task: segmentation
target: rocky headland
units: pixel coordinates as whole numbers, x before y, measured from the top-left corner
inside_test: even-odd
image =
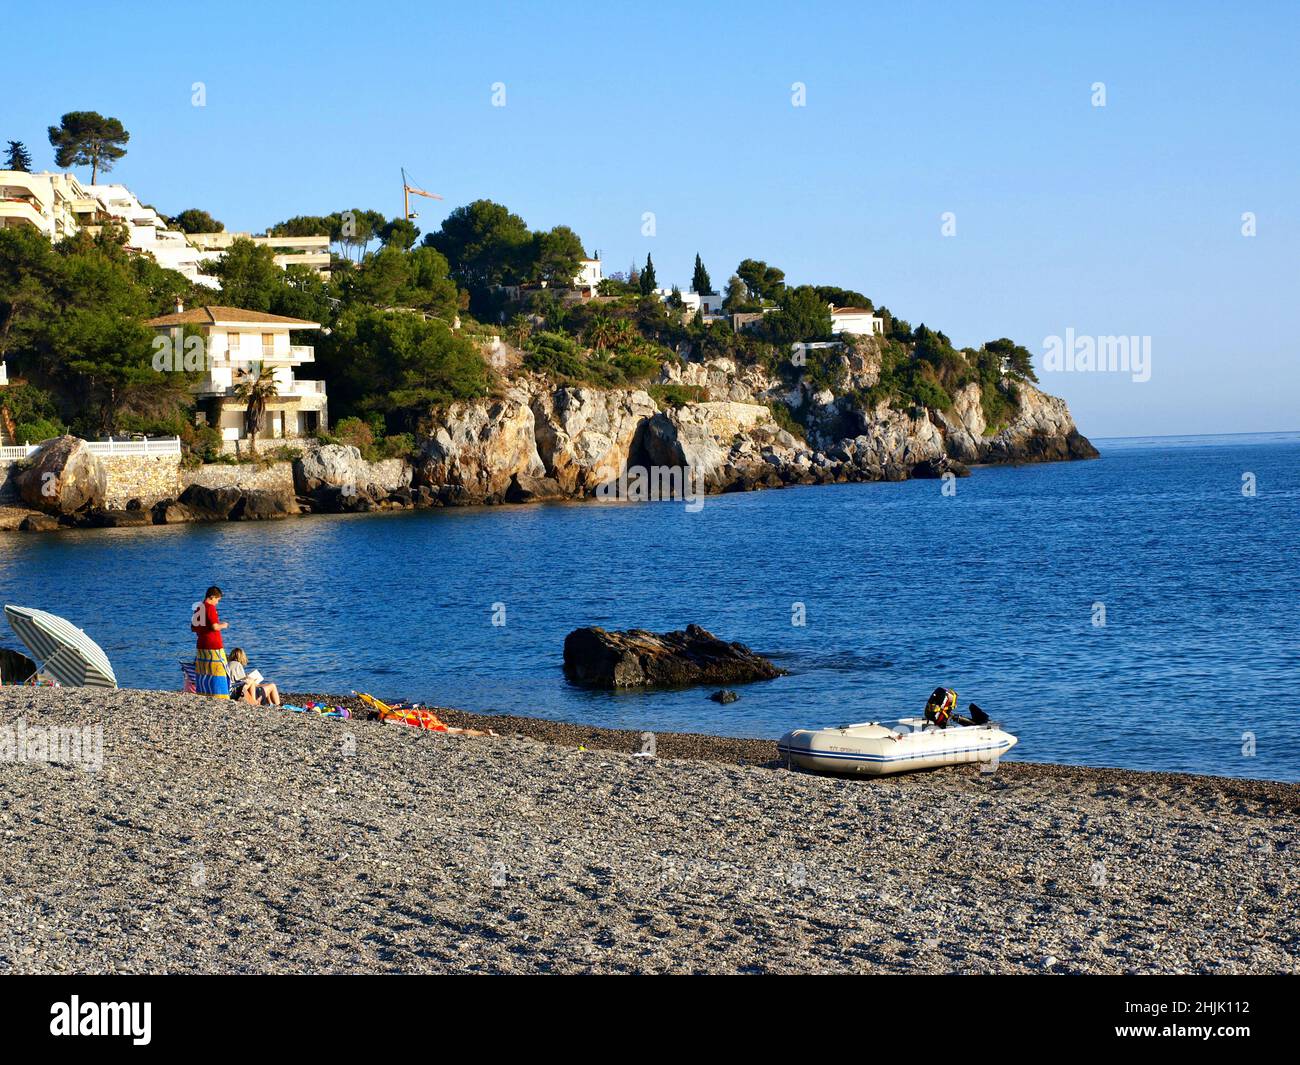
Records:
[[[282,518],[294,515],[592,498],[644,500],[801,485],[965,476],[974,464],[1047,462],[1097,457],[1097,451],[1078,430],[1065,402],[1021,379],[999,384],[1001,424],[989,425],[984,390],[975,381],[955,390],[947,409],[919,408],[871,397],[881,374],[881,346],[872,339],[859,338],[836,357],[835,386],[776,375],[757,364],[740,365],[728,358],[665,361],[656,384],[645,388],[607,388],[559,383],[546,375],[519,370],[501,375],[493,395],[438,408],[410,458],[369,462],[355,446],[313,444],[292,461],[292,476],[263,485],[256,464],[222,484],[193,484],[110,508],[104,471],[98,459],[74,436],[48,441],[36,454],[12,464],[6,486],[17,505],[0,526],[30,530]]]

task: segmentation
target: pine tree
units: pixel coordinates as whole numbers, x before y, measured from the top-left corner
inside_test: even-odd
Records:
[[[692,285],[692,291],[701,294],[709,294],[713,292],[710,277],[702,262],[700,255],[696,253]]]
[[[644,296],[648,296],[654,293],[657,286],[655,274],[655,269],[650,254],[648,253],[644,269],[641,271],[639,279],[639,291]]]
[[[9,140],[8,144],[6,169],[13,171],[31,172],[32,157],[22,141]]]

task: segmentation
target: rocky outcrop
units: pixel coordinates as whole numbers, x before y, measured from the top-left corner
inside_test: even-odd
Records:
[[[409,504],[412,475],[411,467],[399,458],[372,462],[365,460],[357,447],[345,445],[316,445],[306,449],[293,461],[293,478],[295,491],[302,500],[301,506],[316,512],[364,512],[382,507],[392,497],[404,494]]]
[[[29,506],[49,514],[68,515],[102,506],[107,492],[107,477],[102,465],[83,439],[66,435],[45,442],[26,462],[25,466],[15,479],[20,499]]]
[[[1096,458],[1099,454],[1094,446],[1079,433],[1064,400],[1044,393],[1027,382],[1020,382],[1016,384],[1017,400],[1017,414],[1010,424],[986,442],[981,461],[990,462],[1038,462]]]
[[[708,491],[725,491],[762,485],[778,486],[784,481],[778,471],[789,468],[805,470],[811,466],[811,452],[790,433],[779,426],[768,406],[734,401],[691,403],[657,414],[648,420],[639,439],[636,458],[651,467],[684,467]]]
[[[637,629],[614,633],[598,627],[579,628],[567,635],[564,645],[564,669],[567,679],[577,684],[608,689],[638,687],[678,687],[705,684],[734,684],[776,678],[787,673],[740,643],[727,643],[697,625],[689,625],[685,630],[659,634]]]
[[[514,477],[541,478],[548,473],[538,453],[535,435],[535,421],[527,393],[516,392],[503,398],[475,401],[461,401],[450,405],[422,449],[414,470],[414,485],[425,485],[436,491],[445,503],[502,502]]]
[[[201,522],[228,521],[232,514],[243,498],[243,491],[235,487],[210,487],[198,484],[190,484],[180,496],[179,502],[185,509],[190,521]]]
[[[299,514],[300,510],[295,498],[290,494],[267,489],[254,489],[245,492],[230,514],[232,520],[276,520]]]
[[[542,387],[531,400],[536,448],[547,474],[569,495],[588,495],[599,485],[617,477],[627,466],[632,448],[641,426],[658,412],[658,407],[644,390],[601,390],[583,387],[565,387],[554,389]]]

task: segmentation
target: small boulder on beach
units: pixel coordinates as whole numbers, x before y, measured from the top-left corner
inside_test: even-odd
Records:
[[[587,686],[612,689],[635,687],[680,687],[704,684],[738,684],[784,676],[786,672],[739,642],[726,642],[697,625],[689,625],[685,630],[659,634],[644,630],[610,631],[597,627],[583,627],[568,634],[564,646],[564,672],[569,681]]]

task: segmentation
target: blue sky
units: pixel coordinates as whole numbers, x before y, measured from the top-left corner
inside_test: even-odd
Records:
[[[688,284],[696,250],[720,287],[742,257],[759,257],[785,270],[788,280],[855,287],[907,320],[942,329],[960,346],[1009,335],[1039,354],[1052,334],[1151,336],[1151,380],[1110,373],[1043,374],[1043,387],[1068,399],[1083,432],[1097,436],[1299,429],[1300,143],[1294,133],[1300,93],[1300,7],[1287,4],[804,4],[438,4],[297,4],[95,5],[70,2],[53,15],[38,5],[10,5],[6,82],[32,88],[4,95],[0,139],[26,140],[40,169],[53,165],[44,129],[68,109],[117,115],[132,133],[128,154],[110,175],[165,212],[202,206],[234,229],[258,231],[290,215],[366,206],[400,214],[400,166],[447,201],[420,203],[423,228],[435,228],[447,209],[483,196],[506,204],[535,227],[570,224],[613,271],[653,253],[660,282]],[[192,83],[205,83],[206,107],[191,106]],[[1241,235],[1243,212],[1255,213],[1257,236]],[[794,82],[806,85],[806,107],[791,106]],[[1105,83],[1106,107],[1092,106],[1094,82]],[[506,107],[491,105],[495,82],[505,83]],[[655,213],[656,235],[642,236],[643,213]],[[941,235],[944,212],[955,214],[956,235]]]

